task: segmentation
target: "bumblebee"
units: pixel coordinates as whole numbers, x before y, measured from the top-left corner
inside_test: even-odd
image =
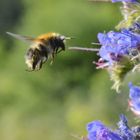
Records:
[[[7,33],[7,34],[17,39],[21,40],[30,44],[30,46],[26,53],[25,58],[25,64],[26,62],[28,69],[26,70],[31,71],[39,70],[41,69],[43,64],[51,57],[52,61],[51,62],[53,63],[55,55],[62,51],[65,51],[65,42],[67,39],[71,39],[71,37],[67,37],[53,32],[41,35],[36,38],[28,37],[29,36],[24,36],[8,32]]]

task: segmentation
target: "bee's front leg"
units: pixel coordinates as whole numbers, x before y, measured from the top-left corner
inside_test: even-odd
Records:
[[[63,51],[62,47],[60,50],[56,49],[56,54],[61,53],[59,52]]]

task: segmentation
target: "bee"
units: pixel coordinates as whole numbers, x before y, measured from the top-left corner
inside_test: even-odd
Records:
[[[32,71],[39,70],[41,69],[43,64],[51,57],[52,61],[50,62],[53,63],[55,55],[61,52],[61,51],[65,51],[65,42],[67,39],[71,39],[71,37],[67,37],[54,32],[52,32],[38,36],[37,38],[33,38],[28,36],[24,36],[16,34],[9,32],[7,32],[7,34],[15,38],[23,41],[29,44],[30,44],[30,46],[26,53],[25,58],[25,63],[26,63],[28,68],[27,71]]]

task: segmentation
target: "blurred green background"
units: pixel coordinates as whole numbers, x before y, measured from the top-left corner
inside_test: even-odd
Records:
[[[55,60],[54,64],[50,66],[50,62],[46,63],[40,71],[34,72],[29,72],[25,71],[26,67],[24,60],[24,56],[27,49],[28,45],[5,34],[6,31],[8,31],[24,35],[27,35],[35,37],[41,34],[53,31],[64,35],[77,37],[76,39],[68,41],[66,47],[73,46],[92,47],[91,42],[97,42],[96,36],[98,32],[102,32],[112,30],[117,23],[121,20],[121,15],[119,11],[119,4],[105,3],[93,3],[86,0],[44,0],[40,1],[32,0],[0,0],[0,139],[4,140],[72,140],[77,139],[70,135],[86,135],[86,124],[93,120],[102,120],[105,124],[114,128],[118,119],[119,114],[123,113],[127,114],[128,118],[132,120],[133,116],[130,111],[127,111],[127,106],[128,90],[126,84],[123,94],[117,94],[112,90],[110,88],[112,84],[110,81],[108,73],[103,70],[96,70],[95,66],[91,62],[98,59],[95,53],[91,53],[71,51],[67,50],[59,54]],[[135,76],[131,76],[127,78],[130,79]]]

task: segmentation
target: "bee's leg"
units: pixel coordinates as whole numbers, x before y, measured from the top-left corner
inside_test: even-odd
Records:
[[[42,64],[43,64],[42,60],[39,60],[36,66],[37,70],[40,70],[42,68]]]
[[[61,52],[60,52],[65,50],[65,47],[64,44],[61,44],[60,47],[58,47],[56,48],[56,54]],[[59,49],[60,48],[60,49]]]
[[[58,50],[58,46],[55,50],[55,54],[57,54]]]
[[[43,65],[48,59],[49,58],[45,56],[44,58],[43,56],[42,63]]]
[[[34,61],[32,67],[33,71],[34,70],[36,69],[37,61]]]
[[[43,62],[41,61],[39,67],[39,71],[42,67]]]
[[[59,52],[63,51],[62,47],[58,52],[58,50],[57,48],[56,54],[61,53]]]
[[[54,59],[55,53],[53,52],[51,56],[52,58],[51,63],[50,61],[50,65],[52,65],[54,61]]]

